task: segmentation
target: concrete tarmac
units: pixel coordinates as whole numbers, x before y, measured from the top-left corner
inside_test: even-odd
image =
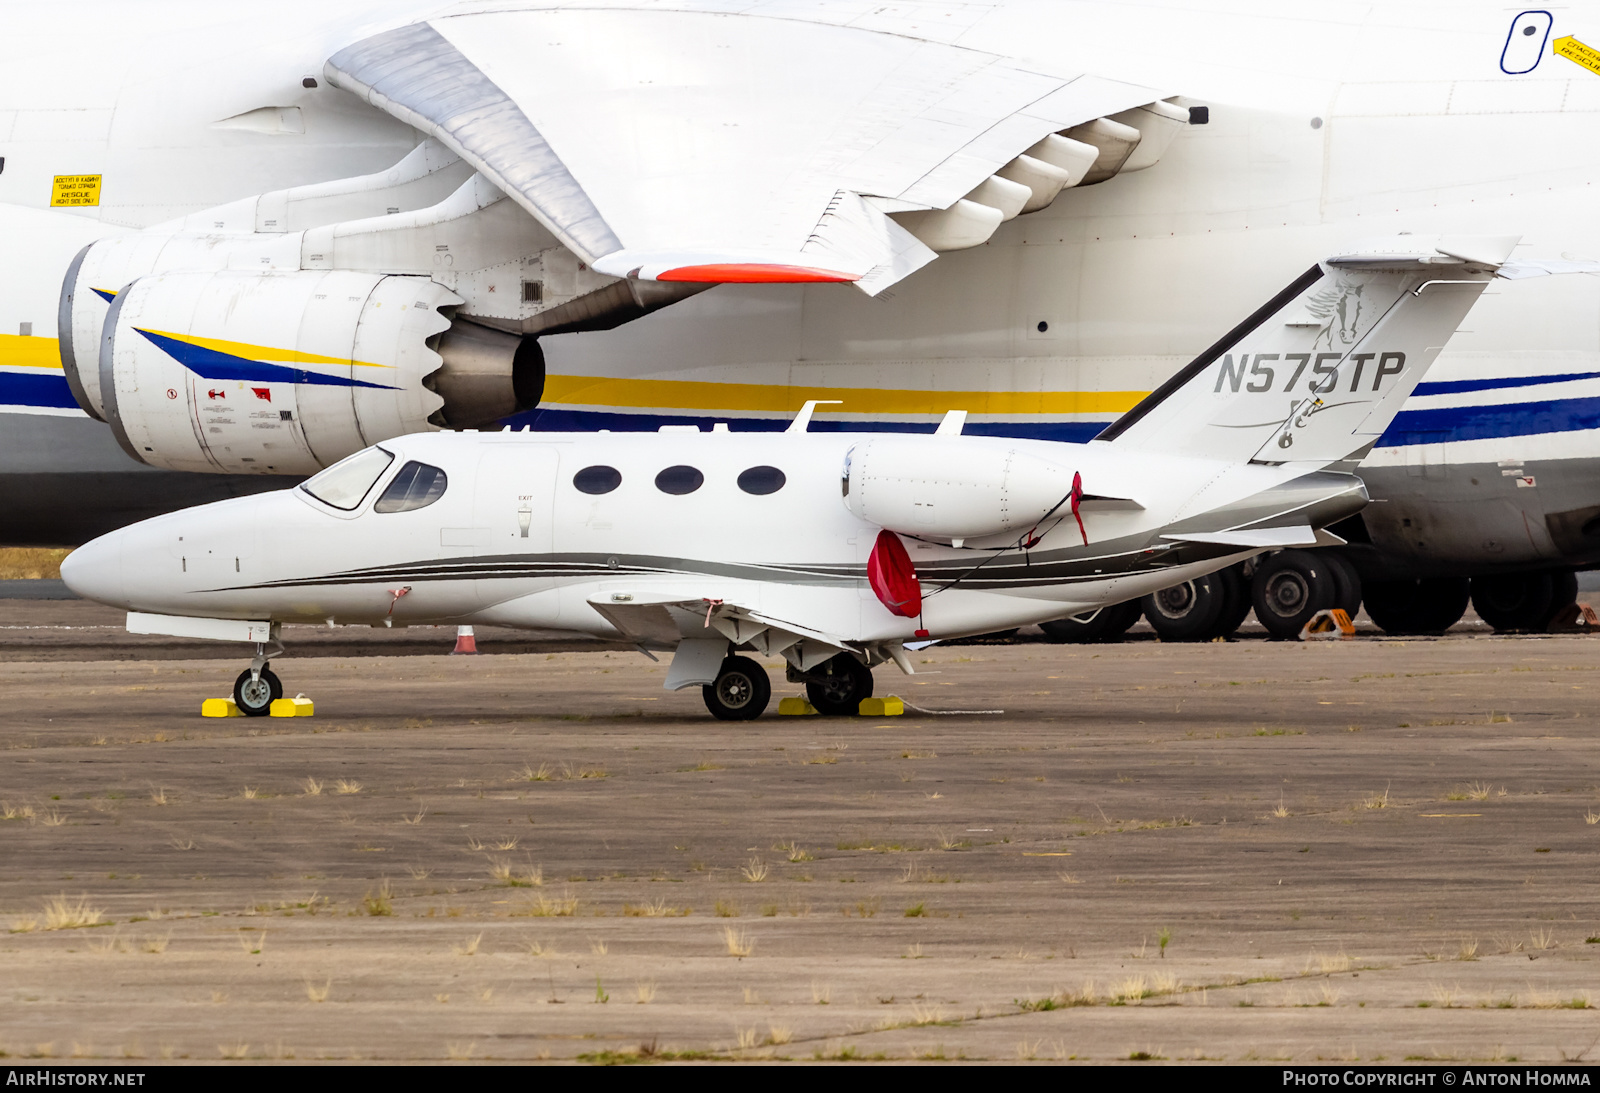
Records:
[[[275,663],[288,689],[316,700],[313,719],[200,719],[201,700],[226,693],[242,663],[131,650],[92,604],[0,605],[0,624],[104,627],[43,657],[0,638],[0,928],[0,1048],[13,1057],[447,1060],[775,1058],[1398,1061],[1592,1058],[1600,1038],[1600,746],[1594,709],[1600,646],[1586,636],[1389,639],[1115,646],[985,645],[925,650],[911,679],[879,668],[878,686],[930,711],[1005,710],[844,719],[776,717],[776,697],[797,691],[774,666],[774,714],[748,725],[712,721],[695,691],[663,692],[663,666],[621,649],[450,656],[291,655]]]

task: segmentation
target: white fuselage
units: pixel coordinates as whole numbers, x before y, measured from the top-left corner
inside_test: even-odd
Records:
[[[840,494],[845,453],[862,435],[674,433],[650,434],[467,433],[406,436],[381,446],[396,457],[356,509],[343,512],[298,489],[221,502],[140,523],[92,542],[70,556],[62,574],[80,594],[133,611],[180,616],[373,625],[457,622],[617,634],[590,599],[722,601],[858,645],[958,636],[1042,621],[1143,595],[1253,554],[1239,547],[1180,547],[1160,537],[1175,517],[1190,525],[1292,481],[1315,467],[1237,465],[1091,446],[967,437],[949,438],[981,458],[1016,450],[1080,473],[1087,489],[1123,499],[1083,505],[1084,533],[1064,510],[1039,524],[1042,537],[1029,552],[997,549],[1021,537],[1008,533],[962,547],[905,537],[927,599],[920,619],[895,616],[873,596],[864,570],[879,527],[852,516]],[[402,465],[412,460],[441,468],[451,483],[432,505],[409,512],[374,512],[374,502]],[[1355,479],[1342,478],[1284,519],[1304,523],[1310,506],[1343,491],[1340,516],[1363,501]],[[750,467],[777,467],[786,479],[781,489],[763,496],[742,491],[736,479]],[[620,486],[599,496],[575,488],[576,472],[598,465],[620,472]],[[667,467],[693,467],[704,484],[683,496],[662,492],[655,479]]]

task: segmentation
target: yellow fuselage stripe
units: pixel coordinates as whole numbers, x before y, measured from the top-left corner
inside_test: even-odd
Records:
[[[57,369],[61,368],[58,342],[55,338],[15,335],[0,335],[0,366]]]
[[[1131,408],[1147,393],[1138,391],[945,391],[629,379],[554,375],[547,377],[542,403],[640,409],[724,410],[781,414],[795,412],[807,400],[839,399],[840,405],[818,406],[817,413],[864,414],[939,414],[952,409],[963,409],[975,414],[1004,415],[1119,414]]]

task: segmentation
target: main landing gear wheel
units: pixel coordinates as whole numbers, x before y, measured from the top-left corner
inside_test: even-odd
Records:
[[[809,673],[806,683],[807,697],[814,708],[825,716],[852,716],[857,714],[860,702],[873,695],[873,676],[870,670],[851,654],[838,654]]]
[[[770,702],[771,686],[766,670],[756,661],[743,656],[731,656],[724,660],[714,681],[702,687],[703,699],[708,710],[716,719],[731,721],[753,720],[760,716]]]
[[[1062,619],[1041,623],[1040,627],[1047,639],[1053,642],[1081,644],[1118,642],[1142,615],[1142,600],[1134,599],[1123,603],[1106,606],[1093,611]]]
[[[1430,578],[1414,580],[1367,582],[1363,590],[1364,605],[1371,620],[1387,633],[1397,635],[1440,634],[1459,621],[1466,609],[1469,597],[1469,581],[1465,578]]]
[[[1226,603],[1227,591],[1223,577],[1210,573],[1143,597],[1143,609],[1145,618],[1163,641],[1175,642],[1207,641],[1212,637]]]
[[[246,668],[236,680],[233,690],[235,702],[240,712],[247,716],[267,716],[273,701],[283,697],[283,687],[278,677],[264,665],[258,679],[252,677],[252,671]]]
[[[1576,578],[1569,570],[1549,571],[1540,571],[1473,577],[1471,583],[1471,602],[1477,613],[1497,631],[1536,631],[1545,629],[1554,615],[1576,599]]]
[[[1319,557],[1304,550],[1283,550],[1260,562],[1252,579],[1251,596],[1256,617],[1274,639],[1295,640],[1313,615],[1329,606],[1335,596],[1335,581],[1331,568]]]
[[[1225,638],[1234,635],[1249,615],[1252,609],[1250,582],[1243,576],[1243,565],[1239,564],[1222,570],[1211,576],[1222,581],[1225,594],[1224,603],[1212,636]]]
[[[1362,601],[1362,583],[1358,572],[1346,559],[1337,554],[1326,552],[1321,552],[1316,556],[1327,564],[1334,581],[1334,594],[1329,609],[1343,609],[1352,621],[1357,617]]]

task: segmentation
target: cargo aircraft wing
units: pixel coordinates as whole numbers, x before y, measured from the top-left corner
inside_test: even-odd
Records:
[[[921,37],[912,12],[850,22],[827,7],[756,0],[733,11],[695,10],[689,5],[499,7],[448,14],[378,33],[337,52],[326,65],[327,79],[440,141],[504,191],[592,268],[607,275],[670,282],[849,282],[874,295],[947,251],[981,244],[1003,220],[1047,206],[1064,187],[1090,184],[1153,164],[1190,116],[1153,89],[1081,72],[1049,72],[991,53]]]

